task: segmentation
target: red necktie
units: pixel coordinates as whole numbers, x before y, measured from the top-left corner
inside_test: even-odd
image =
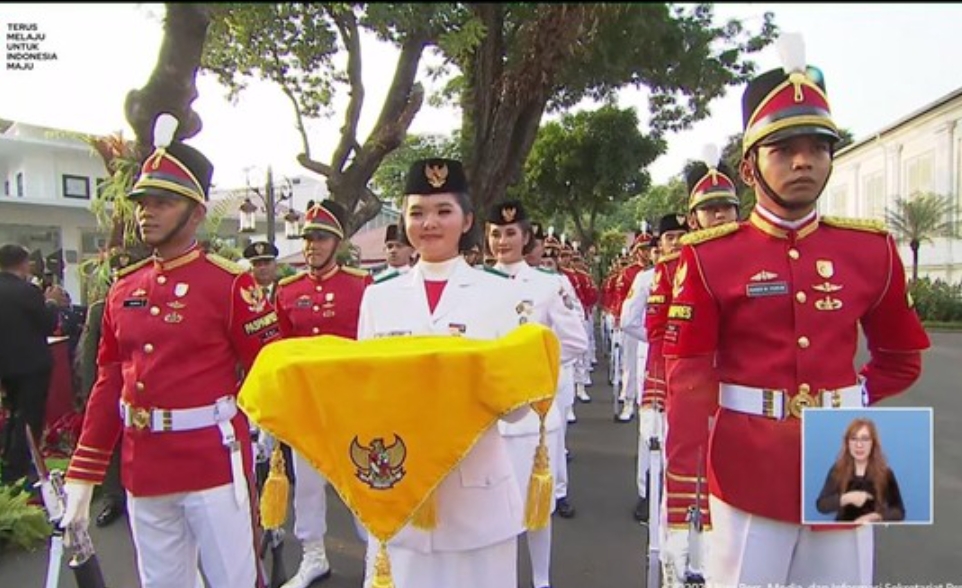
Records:
[[[445,281],[431,281],[425,280],[424,283],[426,291],[430,313],[433,313],[439,301],[447,282]]]

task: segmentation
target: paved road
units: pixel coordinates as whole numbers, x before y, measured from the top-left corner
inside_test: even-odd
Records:
[[[631,519],[634,497],[634,466],[637,429],[635,423],[623,425],[612,423],[609,390],[603,386],[605,377],[600,369],[595,372],[594,403],[577,406],[579,420],[568,433],[574,458],[570,465],[572,481],[571,497],[578,510],[574,520],[555,519],[553,580],[555,588],[641,588],[644,584],[646,530]],[[934,348],[926,355],[923,379],[911,392],[884,404],[888,406],[930,406],[934,408],[936,449],[935,454],[934,526],[894,526],[877,529],[876,581],[878,586],[894,585],[962,584],[962,552],[961,548],[962,508],[959,504],[962,488],[962,334],[932,334]],[[315,585],[329,588],[359,588],[362,578],[363,546],[356,540],[349,514],[334,494],[330,495],[328,551],[335,572],[329,580]],[[105,529],[93,529],[93,535],[110,588],[138,588],[129,531],[123,521]],[[40,588],[43,584],[46,554],[42,551],[28,553],[20,551],[0,554],[0,585],[4,588]],[[299,547],[293,538],[287,542],[285,555],[291,573],[299,560]],[[520,572],[522,588],[530,585],[525,549]],[[63,588],[75,586],[66,569],[59,585]]]

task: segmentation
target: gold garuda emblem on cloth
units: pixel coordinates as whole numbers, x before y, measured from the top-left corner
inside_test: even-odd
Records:
[[[502,217],[505,223],[513,223],[517,213],[517,209],[513,207],[507,207],[502,210]]]
[[[406,447],[403,441],[399,436],[395,435],[395,441],[390,446],[386,446],[383,438],[373,438],[370,447],[362,446],[356,435],[352,441],[350,448],[351,460],[357,468],[356,477],[374,489],[387,489],[391,488],[404,477],[406,472],[402,466],[406,457]]]
[[[263,255],[265,250],[265,247],[263,243],[256,243],[254,247],[255,251],[257,255]]]
[[[425,166],[425,175],[428,182],[434,189],[441,188],[445,184],[449,173],[446,164],[441,164],[436,166],[429,164]]]
[[[245,288],[241,288],[240,293],[242,298],[251,312],[259,313],[264,310],[267,300],[263,291],[257,285]]]

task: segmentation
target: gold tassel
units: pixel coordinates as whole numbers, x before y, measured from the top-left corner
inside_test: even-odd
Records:
[[[411,523],[417,528],[424,530],[432,530],[436,528],[438,523],[437,500],[434,490],[432,491],[421,506],[415,512]]]
[[[550,520],[552,499],[554,494],[554,484],[546,441],[546,414],[536,409],[540,417],[539,442],[535,452],[534,463],[529,482],[526,504],[525,517],[525,525],[528,530],[538,530],[546,528]]]
[[[374,577],[371,584],[371,588],[394,588],[389,559],[385,543],[382,541],[379,547],[374,566]]]
[[[281,527],[286,520],[289,495],[289,483],[285,469],[285,462],[279,442],[272,452],[269,474],[265,482],[260,501],[260,516],[262,526],[266,529],[276,529]]]

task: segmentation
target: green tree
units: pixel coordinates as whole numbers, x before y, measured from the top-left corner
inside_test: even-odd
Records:
[[[459,158],[460,145],[459,134],[455,132],[454,136],[426,135],[408,135],[401,146],[386,156],[372,178],[372,186],[379,194],[382,200],[389,200],[400,206],[404,194],[404,190],[407,174],[412,163],[419,159],[434,157]]]
[[[679,176],[670,179],[668,184],[653,186],[648,190],[637,200],[636,217],[639,221],[644,220],[648,222],[652,232],[656,231],[660,220],[664,215],[681,213],[687,210],[688,193],[685,181]]]
[[[958,218],[958,210],[950,198],[930,193],[915,194],[908,199],[896,198],[894,206],[886,210],[886,220],[896,240],[908,244],[912,253],[912,282],[918,280],[918,270],[919,250],[922,243],[931,242],[938,237],[958,238],[958,225],[954,219]]]
[[[709,104],[732,86],[746,81],[755,73],[755,65],[745,57],[770,44],[776,31],[771,14],[766,14],[758,32],[749,32],[738,20],[716,25],[712,5],[632,4],[494,4],[466,4],[469,18],[455,31],[462,43],[441,45],[441,49],[462,74],[452,81],[450,95],[457,97],[463,112],[462,132],[465,140],[465,156],[475,199],[484,206],[501,199],[509,186],[520,182],[527,157],[535,141],[543,112],[568,109],[585,99],[613,101],[619,89],[629,86],[649,89],[650,128],[654,138],[686,128],[709,115]]]
[[[307,169],[326,177],[331,197],[352,212],[347,229],[350,235],[379,212],[382,202],[367,185],[386,156],[401,145],[413,119],[422,105],[423,87],[415,81],[423,51],[446,31],[451,4],[402,4],[378,5],[327,3],[246,4],[229,2],[212,8],[211,33],[203,56],[203,66],[214,73],[235,99],[253,78],[275,83],[291,103],[302,144],[298,162]],[[358,127],[366,95],[362,79],[361,30],[368,30],[399,49],[394,75],[374,128],[363,142],[358,136]],[[329,162],[322,162],[313,156],[306,121],[330,115],[334,97],[344,87],[350,98],[343,116],[343,123]]]
[[[596,221],[600,215],[613,210],[615,205],[646,189],[651,181],[645,169],[664,149],[663,141],[643,135],[638,129],[638,118],[633,108],[623,110],[612,106],[606,106],[594,111],[586,111],[562,117],[561,121],[545,124],[534,145],[526,166],[524,183],[520,191],[524,202],[541,218],[562,216],[571,220],[579,240],[587,247],[596,240]]]

